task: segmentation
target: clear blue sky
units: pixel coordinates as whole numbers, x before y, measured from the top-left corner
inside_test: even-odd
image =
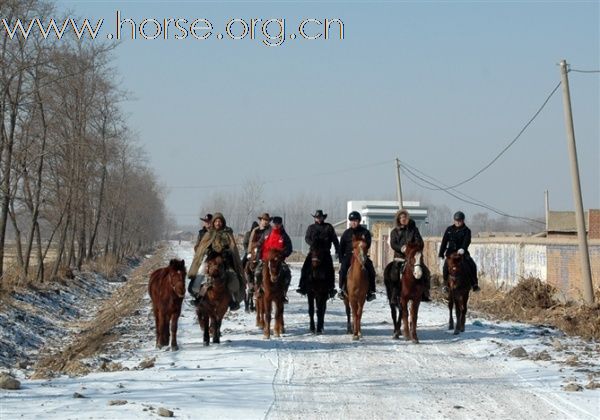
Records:
[[[135,99],[124,104],[130,121],[162,182],[169,187],[240,183],[249,175],[266,180],[283,177],[294,178],[286,183],[267,184],[266,191],[271,197],[284,188],[291,192],[312,189],[320,193],[354,190],[357,200],[363,194],[388,196],[395,191],[393,163],[318,178],[306,175],[392,159],[396,156],[427,173],[452,184],[474,174],[512,140],[559,81],[558,61],[564,57],[575,69],[600,69],[600,15],[598,2],[304,2],[100,1],[57,1],[58,8],[89,18],[106,18],[106,32],[114,25],[116,10],[132,19],[176,17],[210,19],[219,34],[230,18],[285,18],[288,36],[303,18],[340,18],[345,24],[345,40],[286,40],[282,46],[269,49],[257,40],[150,40],[124,41],[115,53],[118,78]],[[543,191],[549,189],[552,209],[573,209],[561,93],[560,89],[525,134],[495,165],[460,190],[491,205],[517,215],[543,215]],[[585,207],[600,207],[600,74],[569,73]],[[194,223],[202,200],[211,190],[171,188],[168,197],[170,209],[180,223]],[[454,208],[479,211],[445,195],[426,191],[404,179],[405,198],[421,195]]]

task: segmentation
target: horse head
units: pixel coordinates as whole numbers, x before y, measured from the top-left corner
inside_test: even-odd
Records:
[[[224,265],[224,258],[222,254],[214,251],[210,251],[207,255],[206,262],[206,273],[208,278],[215,279],[219,279],[224,277],[225,268]]]
[[[364,268],[366,262],[367,254],[367,243],[365,237],[361,234],[354,234],[352,238],[353,256],[360,264]]]
[[[455,253],[450,254],[446,259],[448,270],[448,284],[451,289],[455,289],[461,286],[464,281],[466,280],[463,265],[463,255],[457,252],[453,252]]]
[[[270,249],[268,253],[266,261],[266,265],[270,275],[270,279],[273,283],[278,280],[281,269],[282,264],[284,259],[282,255],[282,251],[275,249]]]
[[[405,252],[407,264],[412,267],[412,271],[414,278],[418,280],[422,278],[423,274],[423,245],[415,243],[410,243],[406,245]]]
[[[174,292],[179,298],[183,298],[185,295],[185,285],[186,269],[184,260],[175,259],[171,259],[169,263],[169,269],[168,282],[170,286]]]

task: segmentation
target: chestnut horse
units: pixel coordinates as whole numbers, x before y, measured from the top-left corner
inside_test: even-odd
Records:
[[[285,283],[282,275],[282,264],[284,259],[281,250],[271,249],[268,254],[266,259],[263,264],[263,275],[262,286],[264,293],[262,297],[262,317],[264,333],[264,338],[270,339],[271,333],[270,325],[272,316],[272,305],[275,304],[275,320],[274,331],[276,338],[285,332],[283,315],[284,309]],[[259,311],[257,307],[257,317]]]
[[[206,263],[206,277],[208,286],[204,295],[196,305],[196,311],[200,326],[204,333],[203,337],[204,345],[208,347],[211,331],[213,336],[213,343],[217,344],[220,343],[220,330],[222,320],[228,308],[231,296],[227,288],[228,274],[225,269],[224,260],[223,256],[219,253],[210,253],[207,258]]]
[[[367,243],[365,237],[359,234],[353,236],[352,241],[353,248],[351,262],[347,275],[346,287],[347,291],[344,301],[346,309],[347,321],[347,333],[353,333],[353,340],[358,340],[362,337],[361,326],[362,315],[369,284],[368,273],[365,265],[367,260]],[[352,313],[352,324],[349,320]]]
[[[307,293],[310,322],[310,332],[318,334],[322,334],[324,325],[324,320],[329,294],[329,281],[328,277],[335,274],[330,272],[330,268],[326,265],[331,258],[329,249],[320,248],[311,250],[311,268],[308,280],[308,293]],[[315,313],[315,301],[317,309],[317,323],[315,331],[314,311]]]
[[[425,289],[425,281],[430,274],[428,269],[423,262],[423,244],[408,243],[406,247],[406,263],[401,277],[400,306],[403,325],[403,335],[405,339],[411,339],[414,344],[419,342],[417,335],[417,323],[419,306]],[[410,325],[409,322],[409,313],[408,302],[411,301],[410,310]]]
[[[446,258],[446,262],[448,269],[448,282],[449,294],[448,298],[449,318],[449,330],[454,329],[454,335],[459,334],[459,332],[464,332],[467,309],[467,304],[471,287],[471,280],[469,270],[464,266],[464,256],[456,252],[451,254]],[[453,305],[456,305],[456,328],[454,322],[452,314]]]
[[[150,276],[148,291],[152,302],[152,306],[155,319],[156,335],[156,347],[160,349],[164,346],[169,345],[169,339],[171,342],[171,351],[178,351],[177,334],[178,319],[181,313],[182,302],[185,295],[185,283],[186,269],[184,260],[175,259],[171,259],[168,266],[154,271]]]

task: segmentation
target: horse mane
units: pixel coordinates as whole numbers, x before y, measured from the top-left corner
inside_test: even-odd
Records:
[[[405,253],[406,257],[414,255],[417,252],[423,252],[424,247],[424,243],[414,242],[410,242],[406,245],[406,249]]]
[[[175,258],[170,260],[168,268],[169,268],[174,271],[181,271],[185,273],[186,272],[185,261],[182,259],[177,259]]]
[[[273,248],[271,249],[270,249],[267,255],[267,260],[271,260],[277,257],[282,255],[283,251],[278,249]]]

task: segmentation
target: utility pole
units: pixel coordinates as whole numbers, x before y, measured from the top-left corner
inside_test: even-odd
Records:
[[[578,164],[573,122],[569,87],[567,62],[563,59],[560,63],[561,82],[562,86],[564,111],[564,117],[565,121],[571,170],[572,184],[575,206],[575,213],[579,244],[579,251],[581,258],[581,270],[584,299],[587,304],[593,304],[594,300],[590,262],[589,257],[584,214]]]
[[[548,190],[545,190],[544,194],[545,202],[545,215],[546,229],[546,233],[548,232],[549,228],[549,195]]]
[[[396,159],[397,179],[397,196],[399,209],[402,210],[403,208],[403,202],[401,185],[400,170],[400,161],[397,157]]]

